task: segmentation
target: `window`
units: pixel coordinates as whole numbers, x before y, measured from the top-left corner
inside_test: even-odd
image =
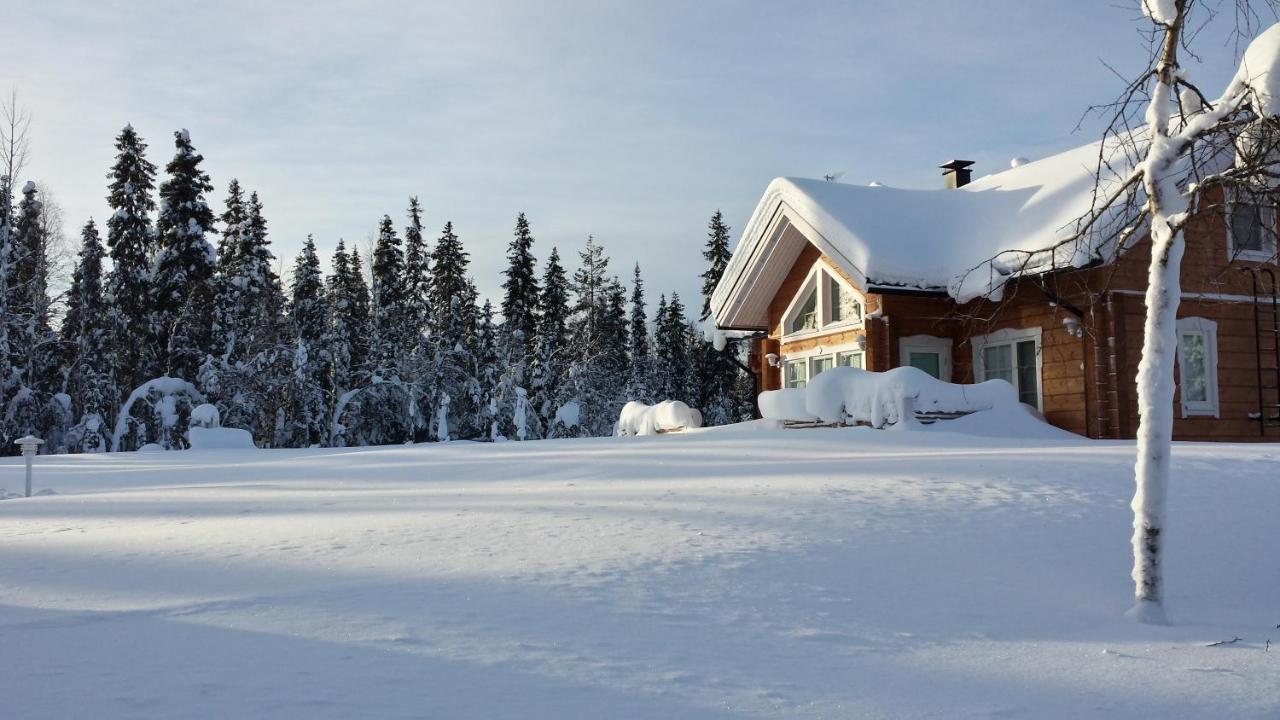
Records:
[[[951,339],[924,335],[902,337],[899,342],[899,365],[916,367],[936,378],[947,382],[951,382]]]
[[[847,351],[838,353],[835,356],[837,366],[844,367],[864,368],[864,355],[862,351]]]
[[[999,379],[1010,383],[1017,392],[1019,401],[1041,409],[1041,379],[1042,362],[1040,347],[1042,330],[1038,328],[1008,329],[971,339],[974,355],[974,377],[979,381]]]
[[[818,332],[836,326],[843,328],[854,327],[864,320],[864,300],[862,296],[838,277],[821,261],[814,265],[801,288],[783,316],[782,325],[784,336]]]
[[[811,377],[830,369],[834,366],[834,356],[826,355],[827,356],[816,357],[811,359]]]
[[[788,360],[784,366],[784,384],[786,388],[802,388],[806,387],[808,378],[807,367],[807,360],[804,359]]]
[[[1219,416],[1217,369],[1216,322],[1204,318],[1191,317],[1177,319],[1178,345],[1178,365],[1180,398],[1183,417],[1198,415]]]
[[[817,329],[817,304],[818,298],[816,289],[810,291],[807,298],[801,305],[793,317],[788,329],[788,333],[797,333]]]
[[[1276,253],[1274,213],[1271,207],[1244,199],[1237,200],[1233,193],[1228,198],[1226,211],[1227,215],[1228,254],[1231,260],[1267,261],[1272,259]]]
[[[833,275],[827,275],[828,291],[831,311],[830,315],[832,323],[849,322],[861,322],[863,318],[862,304],[856,295],[846,287]]]

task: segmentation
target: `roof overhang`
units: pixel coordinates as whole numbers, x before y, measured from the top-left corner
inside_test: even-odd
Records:
[[[769,306],[807,243],[812,244],[831,262],[841,270],[862,290],[868,286],[863,270],[824,237],[798,212],[786,202],[781,192],[772,183],[755,210],[712,296],[711,311],[717,327],[724,329],[767,330]]]

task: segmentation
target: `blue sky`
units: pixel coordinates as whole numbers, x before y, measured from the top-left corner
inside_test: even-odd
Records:
[[[89,217],[105,220],[105,174],[113,159],[112,137],[130,121],[151,145],[150,158],[160,166],[172,155],[172,130],[188,127],[217,189],[210,200],[219,213],[227,181],[233,177],[262,195],[277,254],[290,260],[310,232],[327,258],[339,237],[364,244],[385,212],[402,224],[408,195],[420,195],[432,237],[450,219],[471,253],[480,291],[494,295],[516,212],[525,211],[533,225],[540,263],[554,244],[571,263],[590,232],[607,248],[615,273],[628,278],[634,261],[642,264],[651,296],[677,289],[694,307],[707,218],[720,207],[737,235],[771,177],[845,171],[844,182],[933,188],[941,182],[936,165],[955,156],[975,160],[978,174],[1001,170],[1014,155],[1036,159],[1096,138],[1098,121],[1072,133],[1085,107],[1111,99],[1122,84],[1101,61],[1131,75],[1146,62],[1136,0],[977,0],[798,2],[336,2],[70,2],[47,0],[10,11],[0,61],[0,88],[14,88],[33,116],[31,176],[53,188],[73,231]],[[1200,40],[1202,63],[1189,62],[1191,77],[1211,94],[1227,80],[1236,61],[1219,28],[1211,27]]]

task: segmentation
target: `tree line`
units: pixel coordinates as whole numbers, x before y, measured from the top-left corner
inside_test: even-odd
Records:
[[[40,192],[31,181],[18,188],[12,174],[0,177],[0,432],[6,454],[14,439],[30,432],[46,439],[45,453],[133,450],[149,444],[182,449],[191,423],[209,424],[207,404],[216,408],[220,426],[247,429],[259,447],[347,446],[464,439],[489,441],[609,435],[626,401],[680,400],[700,409],[707,425],[751,418],[753,385],[736,364],[735,350],[717,351],[689,319],[679,294],[660,295],[651,323],[639,264],[631,272],[630,287],[611,272],[604,247],[589,235],[571,275],[554,246],[539,267],[532,228],[523,212],[516,217],[498,306],[480,297],[469,271],[470,257],[451,222],[429,241],[417,197],[409,198],[402,225],[384,215],[367,258],[339,239],[326,276],[314,239],[308,235],[287,282],[277,274],[262,201],[257,194],[230,180],[220,216],[208,204],[213,187],[186,130],[174,133],[175,151],[159,183],[144,140],[128,125],[116,137],[107,198],[111,213],[101,228],[93,219],[83,225],[71,284],[58,303],[50,296],[49,229],[43,225]],[[718,210],[708,224],[701,319],[707,319],[709,296],[729,260],[729,230]]]

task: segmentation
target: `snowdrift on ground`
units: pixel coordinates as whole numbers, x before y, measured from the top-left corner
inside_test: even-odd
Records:
[[[702,424],[702,417],[699,411],[680,401],[667,400],[651,406],[639,401],[629,401],[621,411],[615,434],[619,436],[631,436],[648,435],[677,430],[700,428]]]

